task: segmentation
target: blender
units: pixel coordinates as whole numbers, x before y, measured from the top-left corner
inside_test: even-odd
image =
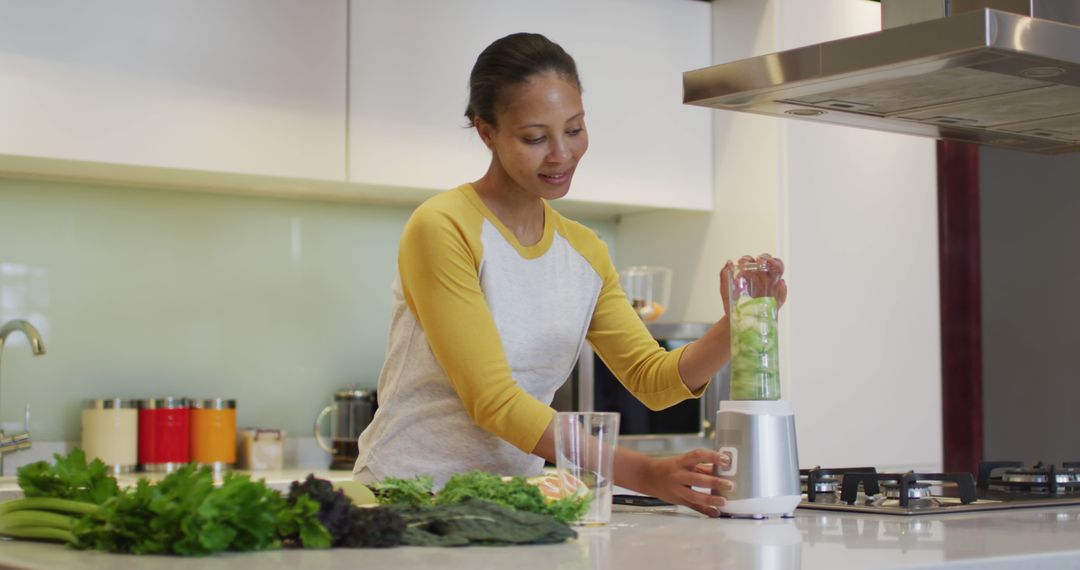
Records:
[[[765,261],[745,258],[738,262],[722,284],[729,291],[731,340],[731,380],[729,398],[721,401],[716,416],[716,449],[731,459],[726,469],[714,465],[714,474],[733,482],[732,489],[715,493],[726,497],[726,503],[720,510],[724,516],[761,519],[771,516],[790,517],[801,500],[801,492],[793,410],[790,401],[781,398],[780,389],[777,327],[779,273],[770,271]]]

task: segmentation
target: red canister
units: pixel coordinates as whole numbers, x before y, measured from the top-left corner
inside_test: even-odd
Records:
[[[139,462],[144,471],[170,472],[190,462],[190,402],[186,398],[167,398],[140,400],[139,419]]]

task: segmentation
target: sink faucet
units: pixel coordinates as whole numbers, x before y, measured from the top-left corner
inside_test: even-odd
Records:
[[[30,342],[32,352],[36,357],[45,353],[45,347],[41,336],[35,327],[25,320],[15,319],[0,326],[0,357],[2,357],[4,344],[8,336],[14,332],[18,331],[24,334]],[[0,475],[3,475],[3,459],[5,454],[31,447],[31,438],[29,432],[30,410],[27,404],[25,415],[24,433],[7,436],[0,429]]]

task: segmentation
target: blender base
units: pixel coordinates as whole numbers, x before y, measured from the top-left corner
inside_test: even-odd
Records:
[[[721,516],[727,518],[744,518],[761,519],[776,516],[787,518],[791,518],[795,509],[800,503],[803,495],[795,495],[728,500],[724,506],[720,508]]]

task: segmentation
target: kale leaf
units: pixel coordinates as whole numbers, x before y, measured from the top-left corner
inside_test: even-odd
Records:
[[[312,473],[302,483],[295,481],[291,484],[288,496],[288,502],[293,505],[303,497],[308,498],[318,506],[317,518],[330,534],[332,546],[338,546],[351,530],[352,520],[350,515],[352,504],[349,498],[342,492],[333,488],[333,484],[329,481],[316,478]]]
[[[404,478],[388,477],[379,482],[374,486],[373,490],[380,504],[407,504],[423,506],[429,506],[433,504],[432,495],[433,479],[428,476],[417,476],[413,478]]]
[[[309,475],[302,483],[294,481],[290,487],[288,498],[290,504],[305,497],[317,505],[318,519],[331,535],[331,544],[335,547],[392,547],[401,543],[401,536],[405,529],[404,523],[397,513],[383,507],[371,507],[363,508],[353,505],[350,499],[343,491],[335,489],[331,482]]]
[[[388,506],[364,507],[353,506],[351,510],[352,526],[350,533],[345,537],[340,546],[349,547],[393,547],[403,543],[403,536],[406,530],[406,523],[398,512]]]
[[[588,507],[589,497],[568,497],[552,501],[547,499],[537,486],[531,484],[523,477],[517,476],[506,479],[493,474],[481,471],[474,471],[469,473],[453,475],[436,497],[436,504],[455,504],[470,498],[476,498],[496,503],[517,510],[549,515],[564,523],[568,523],[580,518]]]
[[[428,508],[409,505],[395,505],[387,508],[397,510],[407,527],[403,537],[404,544],[418,546],[446,546],[536,544],[559,543],[578,536],[566,523],[555,520],[552,516],[512,509],[492,502],[474,498],[466,498],[460,502],[452,504],[439,504]]]

